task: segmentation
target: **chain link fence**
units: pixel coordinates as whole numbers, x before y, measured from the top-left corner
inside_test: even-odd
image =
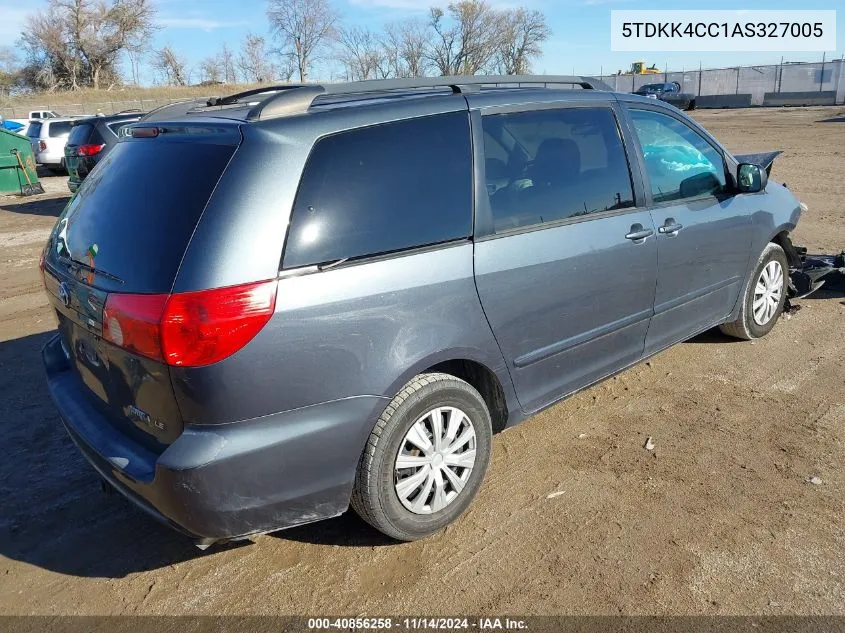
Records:
[[[138,110],[146,112],[158,107],[185,100],[186,98],[171,99],[162,98],[158,99],[142,99],[106,101],[95,101],[77,104],[51,104],[47,99],[43,104],[23,106],[6,106],[0,109],[0,115],[8,119],[26,119],[31,111],[42,110],[52,110],[63,116],[72,116],[106,114],[113,114],[127,111]]]
[[[751,105],[785,105],[776,100],[773,95],[801,94],[804,101],[812,103],[807,97],[811,93],[819,92],[818,103],[845,104],[845,59],[805,63],[783,63],[770,65],[742,66],[727,68],[671,71],[645,75],[619,74],[598,76],[618,92],[634,92],[645,84],[664,82],[679,82],[682,91],[697,96],[719,96],[744,95]],[[11,119],[26,119],[31,110],[53,110],[64,116],[112,114],[129,110],[149,111],[157,107],[184,100],[185,98],[172,99],[160,98],[88,102],[77,104],[51,104],[49,99],[39,106],[6,106],[0,109],[1,116]]]
[[[728,68],[672,71],[646,75],[617,74],[599,76],[603,81],[619,92],[634,92],[645,84],[677,82],[683,92],[699,96],[713,96],[750,95],[750,105],[767,105],[767,99],[773,102],[771,95],[800,93],[804,94],[817,92],[824,94],[824,100],[837,104],[845,104],[845,59],[805,63],[785,63],[755,66],[740,66]]]

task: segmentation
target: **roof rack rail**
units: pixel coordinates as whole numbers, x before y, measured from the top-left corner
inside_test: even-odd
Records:
[[[270,93],[274,93],[286,90],[294,89],[303,87],[307,87],[312,84],[281,84],[279,85],[268,85],[263,87],[240,92],[222,97],[213,96],[208,99],[206,105],[210,107],[228,105],[236,104],[240,99],[247,97]]]
[[[588,90],[612,91],[611,87],[599,80],[589,76],[545,75],[476,75],[472,76],[451,76],[402,79],[372,80],[340,83],[312,84],[305,83],[269,85],[221,97],[187,99],[155,108],[142,117],[142,121],[154,121],[183,116],[191,112],[195,113],[205,108],[221,108],[234,105],[251,106],[246,116],[247,120],[259,120],[305,113],[319,97],[330,95],[349,95],[423,89],[448,88],[456,95],[477,91],[484,87],[524,87],[525,83],[533,87],[541,86],[545,88],[562,85],[573,85]],[[264,96],[242,104],[243,98]]]
[[[453,93],[458,94],[475,91],[484,86],[506,87],[510,86],[519,87],[523,84],[539,84],[546,88],[550,85],[577,85],[583,89],[613,91],[608,85],[592,77],[580,76],[528,75],[477,75],[473,76],[452,76],[403,79],[373,80],[328,84],[299,84],[275,86],[248,91],[226,97],[221,100],[208,101],[208,106],[232,104],[242,97],[271,92],[275,93],[253,107],[247,115],[247,120],[259,120],[307,112],[315,100],[323,95],[361,94],[430,88],[451,88]]]
[[[206,104],[207,98],[200,99],[188,99],[167,104],[153,109],[141,118],[141,121],[147,121],[164,120],[176,116],[184,116],[190,111],[202,105]]]

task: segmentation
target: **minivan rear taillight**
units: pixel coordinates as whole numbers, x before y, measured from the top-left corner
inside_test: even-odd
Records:
[[[105,339],[128,351],[160,361],[164,360],[162,352],[161,321],[169,295],[148,295],[110,294],[107,298],[103,315],[103,330]]]
[[[93,156],[97,154],[102,151],[105,146],[104,144],[85,144],[87,145],[82,145],[77,148],[77,155],[84,157]]]
[[[46,151],[47,149],[47,145],[45,141],[44,140],[40,140],[39,143],[39,147],[40,151]]]
[[[107,299],[103,317],[104,338],[116,345],[134,353],[175,366],[196,367],[213,364],[232,355],[252,340],[271,318],[275,308],[277,280],[187,293],[150,295],[110,294]]]

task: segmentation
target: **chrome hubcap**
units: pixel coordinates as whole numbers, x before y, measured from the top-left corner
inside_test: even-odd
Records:
[[[403,439],[395,464],[395,487],[398,498],[404,507],[415,514],[431,514],[442,510],[456,499],[464,488],[475,465],[476,451],[476,436],[473,424],[465,412],[453,407],[438,407],[421,416],[410,428]]]
[[[753,313],[755,324],[762,326],[768,324],[776,314],[782,297],[784,286],[784,277],[782,265],[777,261],[771,261],[764,268],[756,284],[753,303]]]

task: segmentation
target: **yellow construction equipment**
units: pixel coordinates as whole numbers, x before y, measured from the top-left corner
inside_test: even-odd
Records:
[[[651,75],[662,74],[662,72],[654,65],[648,68],[645,61],[636,61],[631,63],[631,67],[629,72],[624,74],[647,75]]]

